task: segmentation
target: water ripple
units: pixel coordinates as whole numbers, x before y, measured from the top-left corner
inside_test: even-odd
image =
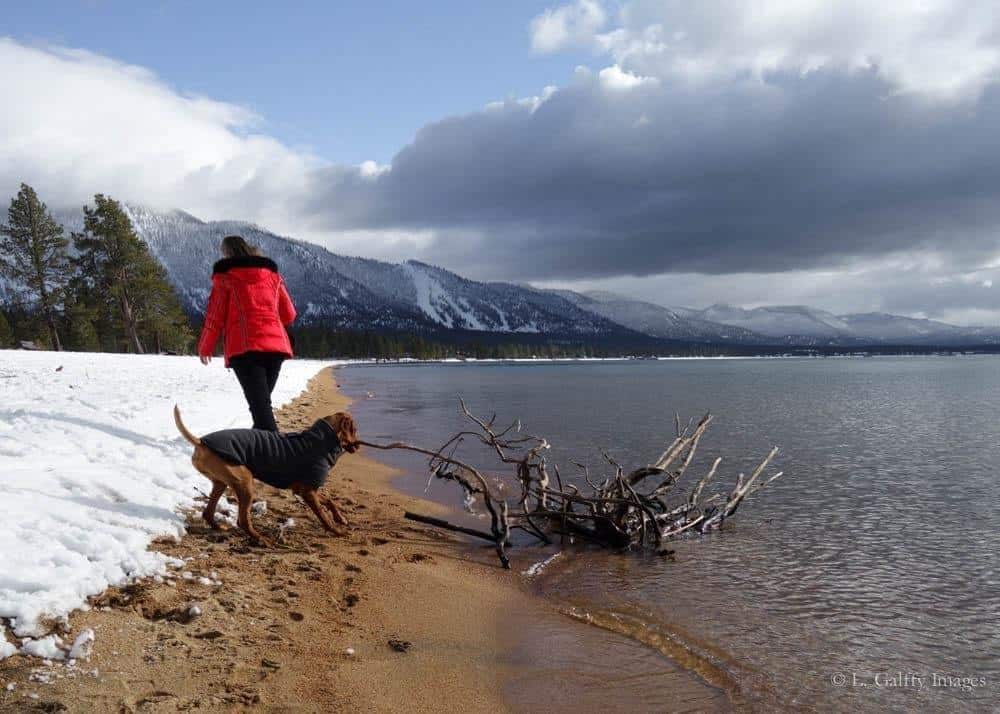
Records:
[[[690,473],[698,473],[713,455],[724,456],[721,488],[775,444],[783,448],[777,466],[787,474],[770,490],[744,508],[727,532],[679,540],[675,561],[594,553],[560,558],[540,577],[547,592],[595,612],[642,613],[647,627],[671,630],[681,625],[698,642],[712,642],[739,666],[761,673],[774,706],[842,711],[945,711],[990,709],[1000,696],[1000,500],[998,417],[1000,413],[1000,364],[995,357],[829,360],[673,362],[535,367],[392,368],[367,370],[359,379],[386,398],[378,403],[420,404],[421,419],[381,412],[373,416],[382,431],[433,444],[459,425],[454,396],[461,393],[475,410],[523,419],[527,430],[548,436],[556,462],[591,454],[590,465],[600,466],[599,447],[608,447],[629,466],[645,463],[666,439],[674,412],[695,416],[710,408],[717,416]],[[939,687],[904,678],[895,686],[875,684],[892,673],[925,677],[955,677]],[[838,685],[833,679],[843,673],[851,685]],[[984,677],[985,686],[966,682]]]

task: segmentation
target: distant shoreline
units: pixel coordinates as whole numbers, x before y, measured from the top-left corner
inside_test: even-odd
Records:
[[[551,364],[574,363],[610,363],[672,361],[726,361],[773,360],[840,359],[953,357],[1000,356],[1000,348],[996,351],[945,351],[922,353],[878,353],[860,352],[825,354],[806,354],[683,356],[627,357],[504,358],[453,358],[431,359],[403,358],[396,359],[380,358],[361,358],[355,359],[331,358],[338,366],[365,367],[443,364],[449,365],[476,364]]]

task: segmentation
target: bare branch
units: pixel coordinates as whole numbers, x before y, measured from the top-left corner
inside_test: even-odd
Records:
[[[735,514],[741,503],[773,482],[781,473],[762,479],[762,475],[779,451],[774,447],[746,479],[742,473],[730,493],[715,493],[703,499],[702,494],[715,476],[722,459],[717,457],[689,494],[669,506],[666,497],[693,462],[698,448],[713,416],[706,413],[696,425],[691,419],[683,428],[678,414],[674,420],[676,438],[654,463],[626,473],[620,463],[606,451],[599,452],[612,472],[600,481],[592,480],[586,464],[572,462],[581,470],[576,483],[564,481],[557,465],[549,463],[545,455],[551,446],[545,438],[523,434],[520,419],[498,432],[494,413],[487,421],[474,415],[460,399],[461,412],[475,427],[452,435],[437,451],[401,442],[386,444],[359,442],[372,448],[409,450],[427,456],[431,477],[457,482],[464,490],[468,509],[481,500],[491,518],[490,533],[443,522],[438,526],[491,540],[504,567],[510,567],[506,552],[512,530],[519,530],[547,543],[551,534],[558,534],[562,542],[578,537],[592,543],[619,549],[653,547],[663,553],[662,542],[691,531],[703,532],[718,527]],[[505,477],[501,472],[487,476],[481,470],[455,455],[466,440],[484,446],[499,462],[512,467]],[[550,465],[556,478],[554,488],[549,473]],[[581,483],[590,489],[587,493],[580,492]],[[510,494],[511,504],[499,494]]]

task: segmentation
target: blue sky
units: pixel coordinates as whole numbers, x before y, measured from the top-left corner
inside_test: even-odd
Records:
[[[2,33],[32,44],[50,44],[80,48],[150,69],[180,92],[200,94],[251,108],[265,120],[261,129],[294,147],[310,149],[327,160],[355,164],[368,159],[386,164],[423,124],[445,116],[479,110],[489,101],[538,94],[545,85],[566,83],[575,65],[588,59],[587,53],[541,54],[531,52],[528,23],[549,5],[521,0],[498,2],[439,1],[427,3],[393,0],[374,2],[124,2],[120,1],[58,2],[46,1],[7,4],[3,11]]]

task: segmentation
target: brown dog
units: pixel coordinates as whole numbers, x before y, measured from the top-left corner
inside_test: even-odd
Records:
[[[272,545],[271,541],[260,535],[251,522],[251,506],[253,502],[255,478],[278,488],[289,488],[310,507],[326,530],[339,536],[347,533],[332,521],[347,527],[348,521],[329,497],[318,491],[342,450],[353,454],[359,449],[356,423],[348,412],[339,412],[316,421],[310,429],[294,434],[281,434],[250,429],[230,429],[196,437],[183,424],[179,410],[175,405],[174,416],[176,425],[183,437],[195,446],[192,461],[195,468],[212,481],[213,487],[202,515],[211,528],[224,529],[215,519],[215,511],[219,500],[228,488],[232,488],[238,500],[238,525],[257,543]]]

